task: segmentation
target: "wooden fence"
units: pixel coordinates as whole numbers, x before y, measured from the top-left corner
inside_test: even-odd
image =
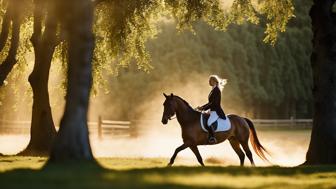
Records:
[[[280,120],[274,119],[254,119],[253,122],[256,126],[258,128],[274,128],[295,129],[304,129],[311,128],[313,123],[313,120],[311,119],[278,119]]]
[[[140,120],[124,121],[104,120],[100,115],[97,122],[88,122],[90,134],[96,136],[101,139],[105,136],[130,137],[135,137],[141,134],[146,133],[148,128],[151,128],[161,124],[160,120]],[[255,125],[257,129],[277,129],[281,128],[286,129],[308,129],[312,127],[312,119],[282,119],[278,120],[274,119],[256,119],[252,120]],[[30,132],[30,121],[18,121],[0,120],[0,133],[19,133],[21,134]]]
[[[98,129],[98,136],[101,140],[102,139],[104,134],[111,135],[116,135],[130,137],[135,137],[136,135],[136,130],[135,128],[131,126],[131,121],[117,121],[107,120],[103,120],[101,116],[99,116],[98,119],[98,125],[97,123]]]
[[[29,133],[30,130],[30,126],[31,122],[29,121],[18,121],[4,120],[0,120],[0,125],[1,133],[18,133],[22,134],[25,133]]]

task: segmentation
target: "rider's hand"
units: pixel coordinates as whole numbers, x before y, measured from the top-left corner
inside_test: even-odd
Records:
[[[195,110],[201,110],[201,107],[199,106],[195,108],[197,109]]]

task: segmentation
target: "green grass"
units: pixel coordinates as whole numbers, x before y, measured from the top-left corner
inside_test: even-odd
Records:
[[[290,168],[274,167],[242,167],[234,166],[222,167],[212,163],[209,167],[190,166],[181,166],[181,161],[178,166],[169,168],[165,167],[167,159],[163,158],[102,158],[98,159],[100,166],[91,163],[83,162],[69,163],[61,165],[49,165],[43,168],[46,158],[26,157],[11,156],[13,157],[0,157],[0,188],[31,188],[35,189],[44,188],[57,188],[61,189],[68,188],[145,188],[197,188],[201,189],[206,188],[283,188],[287,189],[308,188],[336,188],[336,166],[325,166],[303,167]]]

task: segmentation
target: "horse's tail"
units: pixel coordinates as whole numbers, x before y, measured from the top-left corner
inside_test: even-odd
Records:
[[[268,155],[269,154],[267,150],[262,146],[257,136],[257,134],[254,125],[251,120],[247,119],[249,118],[244,118],[245,120],[248,124],[250,131],[251,131],[250,138],[251,143],[254,150],[259,157],[265,161],[269,161],[266,157],[264,153],[265,151]]]

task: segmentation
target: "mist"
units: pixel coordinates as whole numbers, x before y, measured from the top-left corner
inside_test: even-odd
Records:
[[[187,101],[194,107],[201,105],[207,102],[207,96],[210,89],[208,85],[208,75],[197,75],[195,74],[183,82],[175,81],[166,86],[161,84],[154,87],[149,98],[141,102],[139,106],[128,105],[136,110],[138,120],[147,120],[147,124],[137,124],[137,129],[139,136],[135,138],[122,138],[115,135],[103,135],[103,140],[98,138],[95,128],[91,128],[90,139],[93,152],[96,157],[132,157],[136,158],[141,157],[145,158],[150,157],[154,157],[167,158],[167,163],[176,148],[182,144],[181,129],[176,119],[170,121],[167,125],[162,125],[161,120],[163,109],[163,103],[165,99],[162,93],[164,92],[168,94],[173,93],[183,98]],[[276,165],[287,166],[294,166],[304,162],[305,157],[305,153],[308,147],[310,130],[261,130],[257,128],[257,132],[261,142],[269,151],[271,155],[269,158],[271,163],[264,162],[254,154],[254,160],[258,166]],[[224,165],[239,165],[239,158],[232,149],[228,141],[224,143],[212,146],[200,146],[199,150],[205,162],[212,160]],[[0,152],[4,154],[15,154],[25,148],[29,141],[29,133],[3,133],[0,138]],[[99,114],[107,111],[107,109],[112,109],[116,110],[122,107],[115,107],[113,102],[106,104],[109,94],[103,94],[91,98],[90,115],[91,121],[96,121],[95,119]],[[176,162],[182,161],[187,164],[198,165],[197,161],[190,149],[187,149],[179,153]],[[232,109],[234,102],[227,101],[223,101],[223,108],[227,114],[236,113],[242,108]],[[55,123],[61,118],[61,111],[54,114]],[[52,93],[52,101],[61,100],[55,98],[61,95]],[[119,100],[128,99],[124,96],[120,99],[113,99],[114,101]],[[223,94],[224,96],[228,88],[224,88]],[[245,164],[250,165],[246,157]],[[161,78],[164,80],[158,83],[163,83],[165,78]],[[231,85],[229,80],[227,86]],[[57,110],[62,109],[58,106]]]
[[[207,97],[208,93],[211,89],[208,85],[208,75],[193,75],[185,82],[174,82],[174,86],[169,86],[159,87],[151,93],[154,95],[148,101],[144,101],[137,111],[142,113],[140,120],[147,120],[149,124],[145,124],[139,125],[140,136],[136,138],[125,139],[111,136],[107,136],[102,140],[98,140],[98,138],[93,136],[91,138],[92,146],[94,154],[98,157],[160,157],[167,158],[167,163],[176,148],[182,144],[181,129],[176,119],[171,120],[167,125],[163,125],[161,121],[163,110],[163,104],[165,97],[161,94],[164,92],[168,94],[172,93],[181,97],[188,101],[192,107],[202,105],[207,102]],[[271,165],[294,166],[302,163],[305,159],[305,154],[308,147],[310,130],[259,130],[257,127],[257,132],[262,144],[267,148],[271,155],[269,158],[271,163],[264,162],[254,154],[254,159],[257,165],[261,166]],[[239,159],[231,147],[227,140],[224,143],[212,146],[200,146],[199,149],[204,160],[211,159],[215,159],[224,165],[239,165]],[[179,153],[177,160],[181,159],[190,161],[191,164],[198,164],[196,158],[189,148]],[[228,102],[223,102],[224,111],[228,114],[239,112],[232,109],[225,109],[233,106]],[[245,160],[246,165],[250,165],[247,158]],[[224,87],[223,94],[227,91]],[[100,108],[95,107],[95,111]]]

